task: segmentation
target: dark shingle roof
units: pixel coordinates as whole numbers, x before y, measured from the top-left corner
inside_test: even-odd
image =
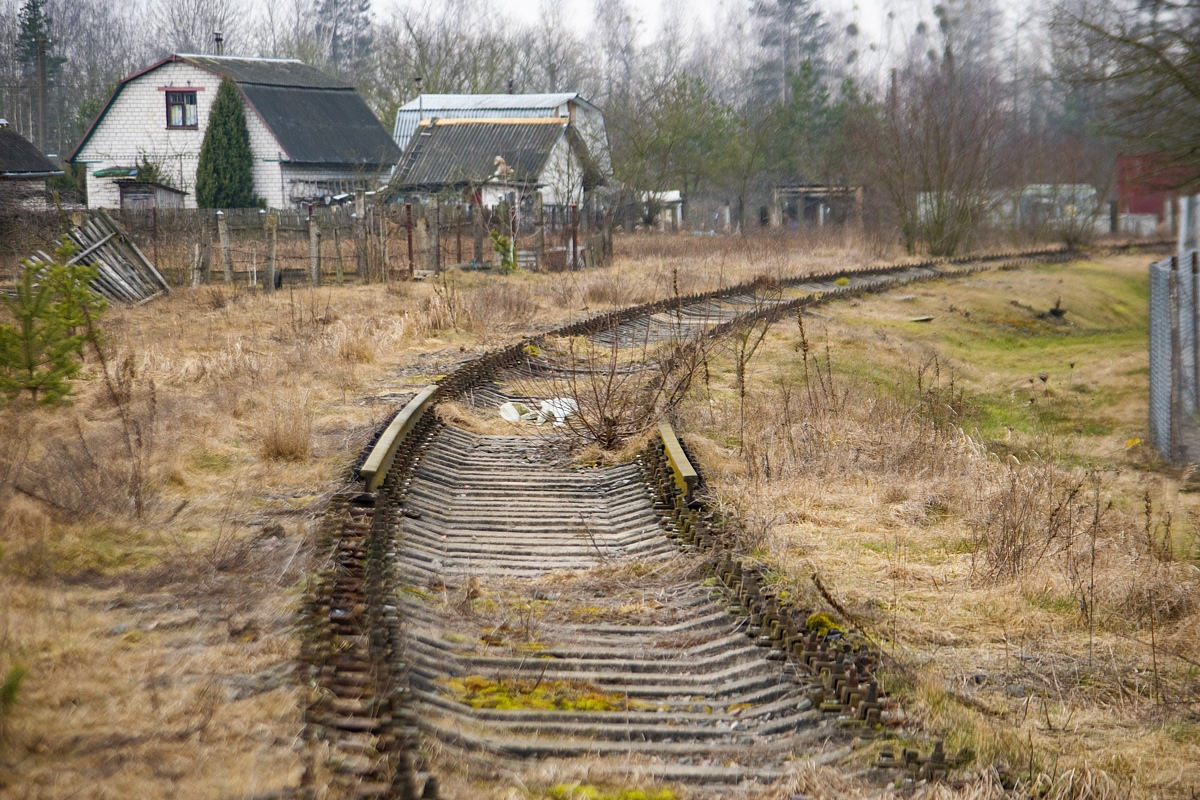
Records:
[[[250,84],[297,88],[324,89],[354,89],[353,85],[294,59],[243,58],[205,55],[181,55],[180,58],[215,73],[232,77],[239,85]]]
[[[423,126],[412,139],[401,160],[393,185],[397,188],[479,185],[496,173],[496,156],[502,157],[515,174],[513,181],[521,183],[536,183],[553,148],[563,136],[568,123],[567,118],[498,120],[494,119],[435,121],[430,127]]]
[[[61,174],[61,170],[32,144],[9,126],[0,126],[0,177],[6,178],[37,177]]]
[[[316,164],[362,164],[365,168],[396,164],[401,155],[398,147],[359,95],[354,90],[330,90],[269,86],[257,84],[239,84],[242,92],[270,129],[293,162]]]

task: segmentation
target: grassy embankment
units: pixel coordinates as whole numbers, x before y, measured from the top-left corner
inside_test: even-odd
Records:
[[[909,720],[894,733],[903,742],[945,737],[948,751],[970,753],[964,776],[978,778],[962,796],[993,796],[999,785],[978,777],[994,767],[1011,778],[1044,776],[1068,797],[1190,797],[1200,783],[1200,542],[1196,495],[1182,494],[1177,474],[1162,468],[1146,445],[1146,257],[1126,256],[1088,262],[989,272],[962,281],[914,285],[883,296],[831,304],[775,325],[749,366],[746,423],[741,427],[731,350],[719,348],[706,385],[700,388],[681,416],[716,503],[738,514],[748,544],[770,571],[781,593],[801,607],[825,608],[812,579],[814,573],[895,663],[887,678]],[[882,744],[865,746],[855,760],[868,762]],[[1073,782],[1098,788],[1093,795],[1066,788]],[[1061,317],[1048,313],[1061,298]]]

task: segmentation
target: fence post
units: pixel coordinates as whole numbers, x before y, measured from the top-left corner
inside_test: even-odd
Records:
[[[340,245],[339,228],[335,220],[333,227],[333,233],[336,264],[336,284],[339,286],[343,285],[344,277],[343,259]]]
[[[320,232],[319,225],[315,218],[311,216],[310,210],[309,223],[310,253],[310,281],[313,286],[318,286],[320,283]]]
[[[571,250],[572,255],[571,260],[571,269],[578,269],[578,205],[573,203],[569,206],[571,219],[570,224]]]
[[[404,230],[406,230],[408,235],[408,278],[412,279],[416,269],[416,264],[413,263],[413,203],[406,203],[404,206]]]
[[[269,213],[265,215],[265,222],[267,238],[266,272],[265,274],[264,289],[268,292],[274,291],[276,287],[277,275],[276,266],[278,214]]]
[[[545,220],[543,200],[541,192],[534,190],[534,212],[535,234],[534,248],[535,252],[535,265],[539,270],[545,267],[545,232],[544,228]]]
[[[216,213],[217,226],[222,256],[223,270],[223,277],[225,282],[231,282],[233,278],[233,272],[230,241],[228,228],[224,212],[219,209]]]
[[[461,204],[456,205],[456,212],[455,216],[456,222],[456,261],[459,265],[463,262],[462,243],[462,222],[463,208]]]
[[[429,234],[428,242],[429,250],[429,263],[435,273],[441,272],[440,231],[440,209],[438,200],[436,196],[430,196],[427,214],[427,230]]]
[[[371,279],[367,266],[367,198],[364,190],[360,189],[354,193],[354,271],[358,273],[358,280],[364,284]]]
[[[211,262],[212,232],[207,215],[203,215],[200,219],[201,230],[200,253],[200,270],[204,280],[211,280]]]
[[[1170,461],[1176,463],[1182,455],[1181,417],[1182,409],[1180,377],[1181,369],[1180,308],[1178,293],[1178,256],[1172,256],[1168,278],[1168,300],[1170,331],[1170,406],[1169,443]]]
[[[484,229],[485,225],[484,218],[484,211],[481,203],[477,202],[472,204],[471,209],[473,228],[473,259],[475,266],[482,266],[483,262],[483,251]]]
[[[1191,292],[1192,350],[1192,395],[1195,405],[1190,411],[1200,410],[1200,254],[1194,249],[1190,254],[1192,282]]]

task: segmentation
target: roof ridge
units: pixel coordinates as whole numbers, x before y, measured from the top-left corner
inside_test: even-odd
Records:
[[[180,58],[201,58],[219,60],[236,60],[283,63],[297,63],[304,64],[303,60],[296,58],[286,58],[224,55],[183,53],[175,53],[174,55]]]

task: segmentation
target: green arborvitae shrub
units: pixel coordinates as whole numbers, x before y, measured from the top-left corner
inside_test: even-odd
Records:
[[[13,296],[3,295],[0,299],[10,319],[0,324],[0,390],[11,402],[26,392],[34,403],[52,404],[64,401],[71,390],[71,380],[80,370],[84,344],[89,341],[99,344],[100,332],[96,322],[106,305],[103,299],[91,293],[88,283],[96,277],[96,270],[89,266],[68,263],[77,248],[65,237],[56,251],[56,260],[52,264],[25,262]]]
[[[221,82],[211,111],[199,158],[195,190],[197,204],[202,208],[247,208],[259,205],[254,190],[252,171],[253,160],[241,96],[235,82],[226,76]]]

